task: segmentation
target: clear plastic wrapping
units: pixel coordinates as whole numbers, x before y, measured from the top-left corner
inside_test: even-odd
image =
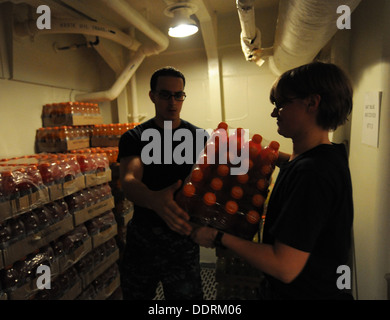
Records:
[[[131,123],[124,123],[102,124],[94,125],[92,132],[91,141],[91,147],[117,147],[122,134],[140,124],[140,123],[136,122]]]
[[[220,123],[217,129],[213,131],[206,145],[197,162],[193,167],[191,173],[184,182],[183,186],[176,196],[176,200],[181,207],[189,213],[193,222],[202,225],[207,225],[241,237],[245,239],[251,240],[259,229],[272,175],[278,155],[279,143],[272,141],[267,146],[261,147],[262,137],[258,134],[254,134],[249,140],[249,133],[243,129],[229,130],[225,123]]]
[[[92,235],[103,232],[115,224],[116,224],[116,222],[114,214],[111,209],[101,215],[91,219],[85,222],[85,224],[87,228],[90,235]]]
[[[37,299],[42,300],[75,299],[85,287],[76,267],[83,258],[91,251],[97,249],[94,254],[96,262],[102,265],[115,262],[120,256],[117,252],[108,259],[108,255],[117,249],[114,237],[116,233],[115,217],[112,209],[114,202],[109,183],[111,179],[110,161],[117,153],[114,148],[90,148],[81,152],[60,154],[43,153],[0,160],[0,298],[5,295],[8,300],[26,300]],[[37,288],[39,274],[36,269],[41,266],[48,266],[50,273],[50,289],[44,290]],[[94,221],[98,224],[98,232],[92,237],[85,223],[87,219],[91,219],[98,216]],[[85,155],[86,160],[93,164],[88,171],[82,171],[78,155]],[[76,220],[77,204],[84,210],[83,222]],[[97,277],[94,270],[90,271],[91,280]],[[80,194],[81,202],[72,201]],[[98,257],[105,260],[101,262]]]
[[[48,127],[40,128],[36,130],[36,147],[39,152],[68,152],[66,151],[82,148],[86,148],[90,146],[90,140],[92,132],[92,126],[57,126],[53,127]]]
[[[89,125],[98,124],[102,123],[102,117],[100,109],[98,104],[86,102],[63,102],[57,103],[45,104],[42,109],[42,121],[43,127],[67,126],[78,125]]]

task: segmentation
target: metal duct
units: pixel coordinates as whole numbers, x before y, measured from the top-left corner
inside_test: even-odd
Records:
[[[236,4],[238,12],[241,28],[242,31],[240,37],[242,50],[247,61],[255,62],[260,65],[265,61],[260,58],[261,54],[261,33],[259,29],[255,25],[255,17],[254,0],[236,0]]]
[[[272,69],[277,75],[295,67],[311,62],[325,45],[328,43],[337,31],[337,20],[339,17],[337,10],[340,5],[340,0],[280,0],[278,20],[276,31],[274,46],[274,54],[270,59],[270,65]],[[362,0],[346,0],[341,3],[347,6],[353,11]]]
[[[279,5],[279,11],[274,44],[273,49],[273,55],[269,57],[270,67],[273,72],[278,75],[292,68],[311,62],[325,45],[328,43],[337,31],[337,19],[341,16],[336,11],[341,4],[349,7],[351,14],[361,0],[346,0],[342,2],[338,0],[280,0]],[[246,34],[255,28],[255,23],[254,14],[252,19],[243,18],[240,12],[239,6],[253,10],[253,0],[237,0],[237,4],[241,26],[243,30],[241,34]],[[259,50],[255,51],[259,56],[264,55],[265,50],[260,48]],[[242,51],[251,50],[251,46],[245,46]]]

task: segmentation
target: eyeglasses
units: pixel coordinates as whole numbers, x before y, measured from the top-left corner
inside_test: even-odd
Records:
[[[186,96],[185,92],[178,92],[172,93],[168,91],[163,90],[161,91],[155,91],[158,95],[159,98],[165,100],[169,100],[172,96],[177,101],[184,101],[186,97]]]
[[[274,101],[273,104],[275,108],[275,109],[279,110],[279,109],[283,108],[283,106],[287,105],[285,104],[291,103],[295,100],[300,99],[298,98],[289,98],[291,99],[286,99],[282,101],[278,102],[279,101]]]

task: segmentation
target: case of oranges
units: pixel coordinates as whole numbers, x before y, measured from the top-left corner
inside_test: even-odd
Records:
[[[188,212],[193,223],[213,227],[251,241],[255,235],[259,231],[264,209],[264,203],[267,197],[272,174],[278,157],[279,143],[273,140],[268,145],[262,146],[262,135],[254,134],[249,140],[249,133],[242,129],[228,130],[227,123],[221,122],[211,134],[203,151],[176,197],[177,203]]]

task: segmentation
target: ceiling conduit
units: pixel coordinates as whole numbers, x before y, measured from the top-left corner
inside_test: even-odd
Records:
[[[130,50],[137,51],[141,44],[136,40],[118,29],[113,27],[98,23],[84,20],[60,20],[52,19],[51,25],[51,29],[38,29],[36,26],[36,21],[30,20],[23,23],[15,23],[15,34],[22,37],[27,36],[35,37],[36,35],[53,34],[78,34],[95,36],[105,38],[120,44]]]
[[[83,94],[78,94],[75,96],[75,100],[80,101],[111,101],[117,98],[130,80],[146,56],[154,55],[166,50],[169,44],[168,38],[157,28],[153,25],[137,11],[130,6],[126,1],[120,0],[96,0],[105,5],[110,12],[114,12],[120,16],[152,40],[154,41],[154,44],[148,45],[141,45],[117,79],[111,88],[105,91]]]
[[[131,7],[126,1],[122,0],[95,0],[103,4],[108,8],[110,12],[113,12],[120,16],[128,22],[154,42],[155,43],[149,46],[144,45],[142,49],[146,56],[158,54],[167,49],[169,44],[169,40],[167,36],[163,33],[156,27],[149,22],[143,15],[136,10]]]
[[[279,5],[279,11],[274,44],[273,49],[273,54],[269,59],[270,67],[273,72],[278,75],[288,70],[312,61],[320,51],[331,39],[337,31],[337,20],[339,17],[337,10],[340,5],[340,0],[280,0]],[[361,0],[345,0],[342,4],[348,6],[352,13]],[[253,7],[253,1],[249,0],[237,0],[237,6],[243,3]],[[255,25],[255,20],[253,19],[249,22],[241,23],[241,25],[251,25],[252,29]]]
[[[154,43],[150,44],[142,44],[118,29],[95,22],[84,20],[80,21],[72,20],[52,20],[51,29],[38,30],[34,21],[28,21],[25,23],[15,25],[15,31],[18,36],[33,36],[43,34],[53,34],[57,33],[70,34],[82,34],[86,36],[99,36],[116,42],[127,48],[132,52],[131,57],[128,63],[117,78],[114,84],[108,90],[96,92],[75,94],[75,101],[111,101],[117,98],[121,93],[142,62],[147,56],[154,55],[166,50],[169,44],[169,39],[157,28],[153,25],[137,11],[130,6],[126,1],[120,0],[96,0],[107,7],[107,12],[114,12],[126,20],[131,25],[149,37]]]
[[[261,34],[260,29],[256,28],[255,21],[255,17],[254,0],[237,0],[236,3],[242,32],[240,36],[242,50],[247,61],[254,62],[260,66],[265,62],[260,56],[265,56],[262,54],[261,41]]]

